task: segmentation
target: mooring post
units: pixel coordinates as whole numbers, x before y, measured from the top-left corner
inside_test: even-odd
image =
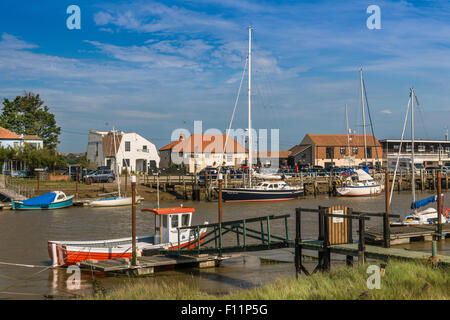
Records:
[[[76,190],[75,195],[77,199],[78,197],[78,182],[79,178],[78,173],[79,175],[78,168],[77,166],[76,171]]]
[[[387,170],[386,169],[385,178],[385,213],[383,217],[383,229],[384,247],[389,249],[390,245],[390,193],[390,189],[389,174]]]
[[[218,222],[222,222],[222,211],[223,207],[222,194],[222,186],[223,178],[222,180],[222,175],[220,172],[219,176],[218,185],[219,189],[218,200]]]
[[[438,171],[437,174],[437,210],[438,214],[437,229],[437,239],[439,242],[442,238],[442,215],[443,211],[442,200],[441,196],[442,196],[441,176],[441,171]]]
[[[365,220],[363,215],[360,215],[359,220],[359,236],[358,253],[358,257],[360,265],[365,263]]]
[[[137,265],[136,246],[136,176],[132,175],[134,176],[131,176],[131,181],[132,201],[132,265],[135,266]]]
[[[300,244],[301,240],[301,208],[296,208],[296,227],[295,248],[295,260],[296,276],[297,280],[300,274],[301,275],[302,252]]]

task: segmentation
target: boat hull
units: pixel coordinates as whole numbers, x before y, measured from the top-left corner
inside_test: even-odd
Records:
[[[114,197],[116,198],[112,198],[104,199],[94,200],[89,203],[90,206],[97,207],[109,207],[124,206],[131,205],[132,203],[132,198],[130,197]]]
[[[132,238],[123,238],[121,239],[116,239],[97,241],[48,241],[48,253],[53,262],[53,266],[67,266],[76,264],[89,259],[96,260],[123,259],[132,257]],[[154,244],[154,235],[149,236],[137,237],[136,241],[138,256],[142,255],[142,251],[156,249],[178,249],[178,243],[172,243]],[[181,249],[192,249],[197,245],[198,240],[195,236],[185,241],[181,241]],[[200,243],[203,244],[203,240],[207,230],[203,228],[200,232]]]
[[[289,190],[282,191],[282,190],[271,191],[267,190],[250,190],[238,188],[232,188],[228,189],[226,188],[222,190],[222,197],[224,202],[253,202],[276,201],[283,201],[292,200],[303,194],[303,189]]]
[[[381,185],[373,185],[371,186],[351,186],[337,187],[336,189],[337,193],[341,196],[371,196],[378,195],[382,193],[382,189]]]
[[[31,205],[27,206],[20,202],[14,202],[14,209],[19,210],[41,210],[56,209],[65,208],[73,205],[73,196],[69,196],[66,200],[58,202],[53,202],[47,205]]]

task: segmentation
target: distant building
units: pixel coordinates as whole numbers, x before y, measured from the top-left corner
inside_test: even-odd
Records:
[[[27,144],[31,145],[36,148],[43,148],[43,139],[36,135],[19,135],[7,129],[0,127],[0,146],[4,148],[18,148],[23,146]],[[28,164],[23,161],[16,160],[12,160],[6,161],[2,164],[2,174],[19,175],[26,175],[29,169]]]
[[[258,166],[262,168],[265,167],[277,167],[281,168],[286,167],[289,165],[288,161],[291,151],[281,151],[281,150],[277,152],[273,151],[258,151],[257,156],[257,162]]]
[[[148,167],[158,167],[160,159],[155,145],[148,140],[136,133],[126,133],[119,131],[116,132],[114,142],[113,131],[100,131],[90,130],[89,134],[87,152],[86,156],[87,160],[99,166],[106,166],[114,170],[116,160],[120,173],[126,167],[128,171],[139,172],[148,172]]]
[[[415,163],[424,165],[424,167],[437,166],[444,165],[450,161],[450,141],[446,140],[415,140],[414,147],[415,159]],[[390,167],[395,167],[400,147],[401,139],[384,139],[379,141],[383,148],[385,157]],[[403,140],[402,147],[400,153],[400,166],[405,169],[409,168],[411,161],[412,145],[412,141],[410,140]]]
[[[160,148],[161,168],[167,168],[174,164],[186,167],[190,173],[198,172],[208,166],[216,167],[220,165],[233,166],[237,167],[245,163],[248,157],[246,148],[232,137],[230,137],[226,140],[226,135],[217,135],[193,134],[186,138],[181,134],[180,139]],[[225,147],[225,141],[227,142]]]
[[[381,145],[377,139],[372,135],[366,135],[366,149],[364,142],[364,136],[351,134],[349,143],[347,135],[319,134],[306,134],[301,143],[290,149],[290,164],[307,164],[311,166],[320,166],[324,167],[337,166],[357,166],[363,162],[381,165],[383,160],[383,150]]]

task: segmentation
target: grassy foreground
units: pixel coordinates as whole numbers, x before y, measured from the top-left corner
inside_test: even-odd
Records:
[[[369,264],[352,268],[344,267],[334,270],[328,273],[318,273],[298,280],[291,278],[278,280],[265,286],[248,290],[237,290],[224,295],[214,295],[203,292],[198,287],[189,285],[184,282],[170,282],[155,284],[151,277],[128,283],[121,287],[106,293],[106,295],[88,297],[88,299],[133,300],[169,300],[173,299],[182,300],[195,300],[199,299],[210,300],[230,300],[234,299],[263,300],[300,300],[304,299],[313,300],[336,299],[340,300],[375,299],[393,300],[398,299],[450,299],[450,273],[448,269],[434,268],[424,263],[391,261],[386,266],[385,274],[381,278],[381,288],[369,290],[367,286],[367,279],[371,274],[366,273]]]

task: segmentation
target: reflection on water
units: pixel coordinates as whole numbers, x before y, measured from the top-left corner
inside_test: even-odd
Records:
[[[50,269],[51,262],[48,256],[47,247],[47,240],[96,240],[131,236],[131,211],[129,207],[115,208],[90,208],[72,207],[64,209],[48,211],[0,211],[0,299],[43,299],[44,295],[59,298],[69,298],[75,294],[91,294],[93,290],[93,276],[91,272],[81,272],[80,290],[67,290],[67,280],[71,274],[65,269]],[[100,286],[109,289],[128,281],[183,281],[194,285],[210,293],[225,293],[229,291],[261,285],[280,277],[294,277],[294,263],[262,264],[256,254],[251,254],[223,262],[221,267],[209,269],[178,269],[159,272],[154,276],[146,279],[132,280],[126,278],[106,277],[96,274],[95,278]],[[338,198],[324,196],[310,197],[292,201],[267,203],[241,203],[223,204],[223,219],[227,220],[272,215],[292,214],[289,219],[289,236],[293,240],[295,232],[295,207],[316,208],[318,206],[345,205],[359,211],[380,212],[384,211],[384,196],[365,198]],[[217,222],[217,202],[197,202],[185,201],[183,206],[193,206],[196,210],[193,219],[193,224]],[[153,234],[154,225],[153,214],[138,212],[137,217],[137,235]],[[393,195],[392,213],[398,213],[404,216],[408,213],[411,199],[409,192]],[[303,214],[302,231],[304,237],[317,237],[317,214]],[[403,244],[398,247],[431,252],[431,242],[416,242],[409,244]],[[281,260],[293,260],[293,255],[289,249],[270,254],[270,259],[277,256]],[[438,253],[450,255],[450,239],[438,243]],[[271,226],[272,232],[284,235],[284,220],[277,220]],[[373,218],[367,223],[368,226],[381,225],[381,219]],[[138,209],[146,207],[153,207],[154,203],[147,202],[139,205]],[[181,202],[162,203],[161,207],[179,205]],[[3,263],[15,263],[35,266],[11,266]],[[447,201],[443,207],[450,207],[447,196],[443,198]],[[310,270],[314,267],[315,261],[310,261]],[[417,198],[425,198],[430,193],[425,193]],[[355,224],[354,233],[357,240]],[[336,255],[335,259],[343,259]]]

